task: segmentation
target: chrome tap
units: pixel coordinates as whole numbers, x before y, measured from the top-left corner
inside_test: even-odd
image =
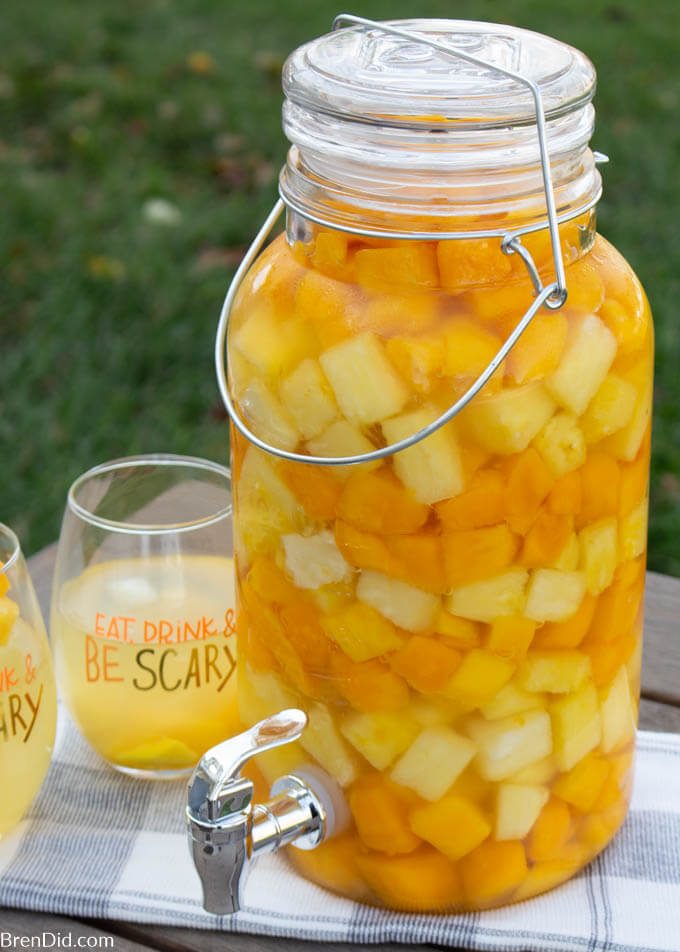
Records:
[[[204,909],[215,914],[232,914],[239,910],[242,875],[250,860],[263,853],[273,852],[290,843],[301,849],[314,849],[329,833],[329,817],[335,833],[343,810],[336,807],[343,800],[336,783],[313,766],[276,780],[270,792],[272,799],[266,803],[253,805],[254,783],[239,775],[242,768],[253,755],[298,740],[307,724],[307,716],[301,710],[289,709],[259,722],[250,729],[208,750],[202,757],[189,782],[186,815],[192,856],[202,884]]]

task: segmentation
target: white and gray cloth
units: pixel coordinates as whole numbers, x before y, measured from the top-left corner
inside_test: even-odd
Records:
[[[680,948],[680,735],[640,732],[633,804],[624,828],[604,854],[571,881],[544,896],[485,913],[442,916],[392,913],[333,896],[299,876],[280,855],[260,858],[244,886],[244,908],[233,918],[212,917],[201,909],[199,882],[190,859],[184,824],[186,783],[152,783],[120,776],[92,753],[61,709],[54,759],[40,794],[20,826],[0,840],[0,905],[85,918],[99,918],[243,932],[322,941],[426,943],[480,950],[620,952],[677,952]]]

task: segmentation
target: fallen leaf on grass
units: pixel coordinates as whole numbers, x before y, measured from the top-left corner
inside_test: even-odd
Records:
[[[187,57],[186,64],[188,69],[195,74],[204,75],[213,74],[216,70],[216,63],[210,54],[204,51],[194,51]]]
[[[124,263],[118,259],[102,255],[96,255],[89,258],[87,262],[87,269],[89,274],[96,279],[119,281],[125,277],[126,271]]]

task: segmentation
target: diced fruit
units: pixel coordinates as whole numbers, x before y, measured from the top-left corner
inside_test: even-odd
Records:
[[[443,548],[446,584],[449,589],[496,575],[511,564],[518,548],[517,539],[505,524],[477,529],[444,532],[443,538]]]
[[[544,806],[532,829],[526,852],[533,863],[559,858],[570,835],[571,821],[571,814],[569,808],[562,800],[552,797]]]
[[[429,508],[415,500],[410,492],[398,481],[386,466],[374,472],[358,471],[352,474],[345,484],[337,506],[337,516],[368,532],[396,534],[416,532],[427,520],[429,515]]]
[[[417,501],[427,505],[457,495],[463,489],[464,480],[459,447],[452,425],[448,424],[414,445],[396,454],[393,459],[394,469],[403,484],[409,488]],[[427,405],[417,410],[383,421],[382,428],[386,440],[391,444],[410,436],[432,423],[439,415],[434,407]]]
[[[523,452],[512,465],[508,477],[506,504],[508,524],[512,530],[524,534],[536,519],[541,505],[555,484],[555,479],[544,460],[534,448],[530,447]]]
[[[441,697],[425,697],[419,694],[414,694],[411,699],[409,707],[409,713],[422,727],[428,727],[447,724],[459,714],[458,710],[454,703],[448,699]]]
[[[525,690],[531,692],[568,693],[577,690],[590,675],[590,662],[587,655],[576,651],[561,650],[556,652],[533,651],[528,654],[518,671],[518,683]]]
[[[372,714],[350,712],[342,719],[341,728],[342,734],[376,770],[384,770],[409,747],[419,733],[420,725],[403,713],[377,712]]]
[[[283,535],[281,539],[285,553],[286,567],[298,587],[305,589],[315,589],[320,586],[336,582],[346,582],[352,580],[352,569],[343,558],[335,543],[331,530],[324,530],[312,536],[304,536],[296,534]]]
[[[398,242],[394,247],[367,248],[357,251],[355,255],[356,276],[359,283],[365,287],[391,290],[396,285],[418,285],[428,287],[437,287],[439,279],[434,245],[421,241]]]
[[[582,642],[591,625],[597,602],[594,597],[586,593],[576,612],[563,622],[548,622],[539,628],[534,639],[534,647],[539,649],[562,648],[575,648]]]
[[[356,862],[363,877],[380,899],[390,908],[407,911],[422,912],[441,912],[456,906],[462,898],[459,875],[455,866],[439,852],[429,847],[425,847],[405,856],[389,857],[379,854],[358,855]]]
[[[333,891],[356,901],[367,902],[370,897],[369,890],[360,873],[356,858],[361,855],[361,844],[357,835],[352,832],[333,837],[312,850],[295,850],[291,860],[307,879],[315,882],[324,888]]]
[[[376,422],[399,412],[409,397],[407,386],[389,361],[379,340],[368,331],[344,341],[324,351],[319,359],[324,372],[333,390],[338,404],[346,418],[352,423],[365,424]]]
[[[402,534],[385,536],[385,543],[392,560],[396,560],[396,566],[386,573],[395,576],[419,589],[436,594],[443,594],[447,589],[441,536],[435,532],[422,531],[418,534],[408,535]]]
[[[474,475],[468,488],[457,496],[436,504],[435,508],[438,516],[445,529],[456,530],[472,529],[495,525],[503,521],[504,511],[505,484],[501,473],[495,470],[482,469]]]
[[[251,557],[256,551],[271,551],[277,547],[281,533],[293,532],[305,523],[304,509],[282,479],[265,453],[252,446],[246,450],[236,491],[236,503],[241,539]]]
[[[530,693],[517,686],[513,681],[503,686],[491,700],[480,706],[480,711],[487,720],[496,720],[533,709],[544,707],[544,699],[535,693]]]
[[[553,567],[564,551],[572,535],[572,525],[573,521],[570,516],[556,515],[543,507],[526,535],[520,556],[520,563],[528,568]]]
[[[322,626],[327,635],[355,662],[361,662],[384,655],[401,647],[404,641],[389,620],[368,604],[354,601],[340,610],[321,619]]]
[[[640,635],[640,631],[632,631],[607,643],[590,643],[587,639],[582,648],[590,657],[594,683],[599,689],[605,686],[612,680],[620,666],[627,663],[636,648]]]
[[[442,690],[460,664],[461,660],[461,653],[455,649],[449,648],[433,638],[414,635],[391,659],[391,665],[394,671],[405,679],[416,690],[425,693],[433,693]]]
[[[465,708],[473,708],[490,700],[511,678],[515,669],[515,664],[488,651],[473,649],[466,653],[461,663],[444,688],[444,693]]]
[[[410,853],[420,845],[422,841],[410,827],[405,806],[396,795],[382,776],[378,774],[369,774],[359,778],[352,788],[349,795],[349,803],[360,838],[367,848],[391,855]]]
[[[556,765],[551,755],[525,767],[513,774],[509,779],[514,783],[522,785],[546,785],[553,779],[557,771]]]
[[[376,572],[363,570],[359,578],[356,590],[358,599],[371,606],[395,624],[409,631],[421,631],[430,628],[439,605],[438,597],[407,584]]]
[[[536,569],[532,574],[528,589],[524,615],[538,622],[553,621],[564,621],[578,610],[586,590],[586,579],[582,572],[569,572],[552,569]]]
[[[435,295],[413,289],[403,289],[399,294],[391,294],[382,292],[375,296],[366,296],[355,322],[356,327],[369,330],[381,337],[391,338],[395,335],[417,334],[435,326],[439,319],[439,301]],[[406,374],[406,380],[411,378]]]
[[[552,741],[550,717],[545,710],[531,710],[492,721],[488,721],[481,717],[471,717],[465,728],[477,745],[479,750],[475,762],[479,772],[484,779],[491,781],[507,779],[518,771],[548,756],[552,750]]]
[[[502,454],[518,453],[525,449],[551,417],[555,408],[554,401],[540,382],[532,382],[520,387],[502,390],[496,394],[476,397],[460,415],[461,423],[470,437],[490,451]]]
[[[0,561],[0,597],[5,596],[10,589],[10,585],[9,580],[5,572],[1,571],[4,567],[4,563]]]
[[[565,474],[557,480],[548,498],[548,506],[551,512],[562,515],[574,515],[580,511],[582,491],[580,471],[572,471]]]
[[[280,619],[289,642],[299,657],[310,671],[322,674],[327,672],[330,655],[331,645],[321,626],[317,611],[313,605],[301,600],[298,593],[295,601],[285,605],[280,609]]]
[[[486,645],[488,650],[511,660],[516,661],[524,657],[533,639],[536,628],[536,623],[526,617],[514,615],[515,616],[502,616],[493,620]]]
[[[307,269],[297,288],[295,299],[295,311],[314,331],[322,346],[330,346],[348,337],[352,326],[352,319],[358,311],[357,302],[352,289],[341,281],[335,280],[317,271]],[[308,356],[309,351],[300,358]]]
[[[244,322],[233,334],[233,346],[266,377],[276,377],[294,366],[316,348],[313,332],[309,328],[302,320],[290,319],[284,322],[279,320],[276,312],[264,304],[249,314]]]
[[[647,544],[647,529],[648,507],[646,498],[620,521],[620,556],[623,561],[632,560],[643,554]]]
[[[601,642],[609,642],[629,632],[638,615],[644,586],[644,568],[639,576],[629,580],[618,571],[612,586],[599,597],[592,622],[585,643],[590,644]],[[623,563],[622,569],[624,565],[632,563]]]
[[[410,827],[417,836],[429,842],[450,859],[456,861],[481,844],[490,835],[492,827],[484,813],[476,804],[457,794],[449,794],[437,802],[425,804],[410,811],[409,816]]]
[[[280,397],[285,409],[294,421],[303,438],[308,439],[318,436],[338,417],[338,409],[330,387],[318,362],[309,356],[301,362],[290,375],[280,383]]]
[[[454,589],[447,598],[446,607],[451,614],[478,621],[492,622],[494,618],[506,615],[522,614],[525,601],[525,589],[529,573],[525,569],[514,568],[498,576]]]
[[[347,257],[347,249],[348,239],[346,235],[336,231],[318,231],[314,241],[314,249],[311,258],[316,269],[333,275],[341,273]]]
[[[580,511],[576,518],[577,527],[617,514],[619,501],[620,479],[620,472],[618,464],[611,456],[598,450],[591,450],[581,471],[582,502]]]
[[[330,468],[306,463],[297,463],[284,460],[279,467],[279,472],[288,486],[293,492],[311,519],[323,521],[331,521],[335,518],[336,506],[343,487],[329,469]]]
[[[621,477],[619,501],[619,516],[624,516],[628,514],[641,502],[646,498],[648,492],[649,472],[649,461],[646,454],[642,454],[633,463],[621,465]]]
[[[570,307],[579,310],[595,312],[599,310],[604,300],[604,285],[596,262],[589,256],[585,256],[576,260],[568,266],[566,276],[568,291],[568,303]]]
[[[410,700],[410,693],[406,682],[380,661],[372,660],[360,663],[354,663],[342,653],[336,652],[331,656],[331,670],[334,686],[355,710],[364,713],[399,710],[407,706]]]
[[[308,441],[307,448],[311,454],[324,458],[333,457],[341,457],[362,455],[373,451],[375,447],[356,426],[344,420],[333,422],[320,436]],[[356,464],[334,466],[332,471],[342,477],[346,477],[350,473],[359,471]],[[381,465],[380,461],[376,461],[361,463],[361,470],[375,469]]]
[[[546,380],[546,387],[557,402],[577,416],[583,413],[604,380],[614,359],[617,348],[616,338],[602,321],[593,313],[571,316],[567,340],[559,366]]]
[[[242,680],[244,684],[251,686],[256,697],[268,707],[257,719],[264,717],[274,712],[299,706],[299,696],[288,687],[283,679],[273,671],[257,672],[251,666],[246,665],[243,679],[239,678],[239,687]]]
[[[574,571],[578,568],[580,559],[580,548],[577,533],[571,532],[561,553],[557,559],[552,563],[551,567],[563,571]]]
[[[611,584],[618,560],[617,524],[616,519],[612,518],[585,527],[579,534],[580,556],[580,569],[585,573],[587,590],[591,595],[598,595]]]
[[[559,412],[552,417],[535,438],[534,444],[556,477],[559,477],[581,466],[586,459],[586,447],[584,437],[576,419],[572,414],[565,412]]]
[[[581,421],[582,430],[587,443],[593,443],[616,432],[628,424],[632,416],[637,397],[637,391],[631,383],[614,374],[608,374],[589,405]]]
[[[444,372],[447,376],[475,378],[485,370],[502,345],[501,339],[472,320],[459,320],[452,323],[445,332],[445,347]],[[499,373],[499,380],[502,375],[502,369]]]
[[[499,841],[514,840],[522,840],[530,831],[549,797],[549,791],[544,786],[510,783],[500,783],[497,793],[494,832],[495,839]]]
[[[650,351],[624,375],[626,380],[634,386],[637,395],[634,409],[629,423],[612,435],[606,438],[602,445],[611,454],[618,459],[630,462],[635,459],[644,440],[651,418],[653,390],[652,367],[652,355]]]
[[[299,744],[343,787],[349,786],[358,776],[358,764],[355,756],[344,740],[327,708],[321,704],[311,704],[307,710],[308,723],[300,738]]]
[[[439,800],[449,789],[475,754],[476,749],[473,742],[446,726],[434,726],[423,729],[391,771],[391,779],[398,784],[408,787],[425,799],[431,801]]]
[[[550,708],[555,746],[554,752],[557,765],[563,771],[569,770],[600,743],[601,735],[601,721],[596,689],[592,683],[589,682],[579,690],[553,703]]]
[[[480,285],[494,284],[505,280],[512,270],[510,258],[502,252],[499,239],[457,239],[440,241],[437,245],[437,256],[442,286],[455,293]]]
[[[601,704],[602,726],[602,739],[601,746],[604,753],[608,753],[624,742],[628,741],[634,734],[636,722],[626,669],[622,667],[609,687],[605,690]]]
[[[480,626],[474,622],[451,614],[444,609],[440,607],[433,624],[434,631],[443,637],[446,643],[456,648],[467,649],[478,646],[480,642]]]
[[[15,623],[19,615],[19,607],[13,600],[3,595],[0,598],[0,645],[6,644],[9,638]],[[5,576],[0,576],[1,580]]]
[[[553,785],[553,794],[585,813],[591,811],[597,799],[610,772],[610,765],[607,760],[594,754],[589,754],[580,761],[566,773],[560,776]]]
[[[295,448],[300,439],[300,434],[292,419],[263,381],[256,377],[251,380],[240,396],[240,406],[245,419],[259,437],[277,448],[291,450]]]
[[[432,335],[393,337],[386,341],[387,356],[402,376],[411,382],[416,390],[421,393],[428,393],[442,374],[445,352],[445,343],[441,335]]]
[[[489,839],[461,860],[461,871],[465,898],[476,907],[498,902],[522,883],[528,871],[525,853],[522,843],[515,840],[499,842]]]
[[[567,337],[567,319],[563,314],[542,309],[534,318],[510,352],[506,361],[506,374],[518,385],[535,379],[542,378],[554,371],[558,365]]]

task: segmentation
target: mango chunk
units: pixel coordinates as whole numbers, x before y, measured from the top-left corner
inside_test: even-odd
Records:
[[[571,826],[571,813],[566,803],[555,797],[551,797],[543,808],[532,829],[527,847],[527,854],[530,860],[535,863],[556,859],[560,857],[569,838]]]
[[[349,804],[359,836],[366,847],[390,855],[412,853],[423,841],[410,827],[406,808],[385,780],[380,774],[369,774],[359,778],[352,788],[349,795]]]
[[[540,627],[536,633],[534,641],[534,646],[539,649],[562,648],[576,648],[583,640],[590,627],[596,609],[597,601],[594,597],[586,593],[580,605],[574,614],[562,622],[548,622]]]
[[[447,647],[433,638],[414,635],[391,659],[391,665],[394,671],[401,676],[416,690],[425,693],[434,693],[442,690],[461,663],[462,656],[460,652]]]
[[[495,525],[503,521],[504,515],[505,484],[501,473],[495,470],[482,469],[473,476],[468,488],[457,496],[435,504],[437,515],[445,529],[456,530],[474,529]]]
[[[401,710],[409,704],[410,694],[406,681],[377,659],[359,663],[354,663],[342,653],[337,652],[330,657],[330,668],[334,685],[340,693],[357,712],[368,713]]]
[[[507,477],[506,510],[508,524],[513,531],[524,534],[534,522],[539,512],[540,507],[555,485],[555,478],[545,461],[535,448],[529,447],[513,461]]]
[[[0,645],[6,644],[9,638],[19,614],[19,608],[15,601],[3,595],[0,598]],[[0,576],[1,580],[5,576]]]
[[[476,751],[475,743],[448,727],[442,725],[424,728],[396,764],[391,773],[391,779],[396,783],[411,789],[428,801],[437,801],[446,793],[471,760]]]
[[[542,309],[534,318],[510,352],[506,360],[506,375],[517,385],[543,378],[554,371],[558,365],[567,337],[568,324],[565,315],[559,312],[552,312]]]
[[[444,608],[440,608],[433,623],[434,632],[443,637],[446,644],[465,650],[473,647],[477,647],[480,643],[480,625],[470,620],[450,614]]]
[[[616,515],[618,510],[621,476],[618,464],[610,455],[594,448],[589,454],[581,470],[581,509],[576,518],[576,523],[579,528],[592,522]]]
[[[390,290],[396,285],[413,285],[427,287],[436,287],[439,283],[439,277],[435,249],[432,244],[422,241],[406,241],[397,243],[394,247],[366,248],[356,251],[355,258],[356,279],[363,287]]]
[[[405,486],[409,488],[417,502],[427,505],[457,495],[465,486],[459,446],[454,431],[449,423],[416,444],[396,454],[393,459],[395,472]],[[385,439],[391,444],[410,436],[432,423],[440,414],[433,406],[426,405],[417,410],[383,421],[382,428]]]
[[[545,758],[553,751],[550,717],[545,710],[531,710],[490,721],[478,716],[471,717],[466,724],[466,731],[479,747],[475,763],[481,776],[488,781],[505,780],[520,770]]]
[[[573,521],[569,516],[557,515],[542,507],[536,519],[526,534],[520,557],[521,564],[529,568],[553,567],[563,553],[572,535],[572,525]]]
[[[490,527],[454,532],[445,532],[443,536],[443,548],[446,584],[449,589],[496,575],[511,564],[518,548],[517,539],[505,524]]]
[[[401,647],[404,641],[391,622],[373,607],[361,601],[355,601],[334,613],[321,618],[321,624],[327,636],[335,642],[349,658],[356,662],[361,662],[384,655]]]
[[[490,835],[492,828],[490,822],[480,808],[473,802],[457,794],[449,794],[439,801],[420,806],[410,811],[408,818],[411,829],[417,836],[429,842],[449,859],[456,861],[476,848]]]
[[[491,285],[505,280],[512,270],[512,264],[508,256],[502,252],[499,239],[458,239],[437,242],[437,258],[443,287],[453,292],[457,292],[480,285]]]
[[[283,460],[280,465],[279,470],[280,474],[308,515],[312,520],[331,521],[335,518],[337,504],[343,488],[337,479],[327,467],[304,463],[296,463]]]
[[[461,860],[461,871],[464,893],[468,901],[476,907],[494,904],[509,894],[521,884],[528,872],[525,851],[521,842],[514,840],[498,842],[490,838]]]
[[[616,338],[602,321],[593,312],[570,317],[567,340],[559,366],[544,382],[552,397],[562,406],[576,416],[580,416],[593,398],[607,374],[616,354],[617,346]]]
[[[420,728],[417,722],[403,713],[382,712],[368,713],[350,712],[343,717],[340,727],[341,732],[354,748],[377,770],[384,770],[407,749],[418,735]]]
[[[398,481],[386,466],[374,472],[358,471],[352,474],[345,484],[337,505],[337,513],[339,517],[366,531],[389,534],[414,533],[427,521],[430,511],[428,507],[416,501],[411,493]]]
[[[475,378],[480,375],[495,356],[502,344],[501,339],[474,321],[468,320],[458,320],[453,322],[445,332],[445,351],[443,371],[447,376],[454,377]],[[499,379],[502,375],[502,369],[499,369]]]
[[[524,657],[533,639],[536,629],[536,623],[530,619],[520,616],[501,616],[492,621],[486,645],[489,651],[513,661],[518,661]]]
[[[325,350],[320,356],[319,361],[334,393],[337,402],[344,415],[352,424],[370,424],[398,413],[407,401],[409,394],[407,386],[389,361],[378,338],[369,332],[365,332]]]
[[[584,813],[591,811],[601,792],[605,782],[610,772],[610,765],[607,760],[594,754],[589,754],[567,772],[558,777],[553,786],[553,791],[555,795]]]
[[[460,903],[462,896],[459,874],[454,864],[438,851],[429,847],[423,847],[405,856],[389,857],[377,854],[358,856],[356,862],[363,877],[383,903],[391,909],[418,912],[442,912],[450,909]]]
[[[514,663],[493,653],[479,649],[473,649],[466,653],[457,669],[443,689],[443,693],[464,707],[472,708],[491,700],[496,694],[511,678],[515,670]]]

